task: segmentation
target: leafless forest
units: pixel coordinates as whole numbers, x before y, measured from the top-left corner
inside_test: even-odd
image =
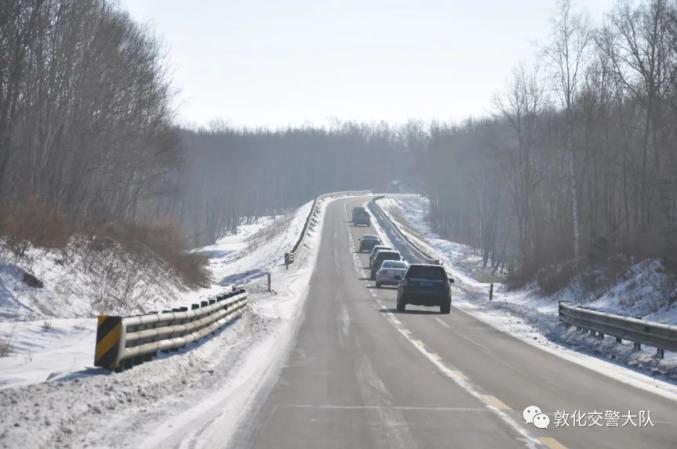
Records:
[[[245,218],[278,213],[328,191],[368,188],[387,191],[395,181],[430,198],[430,221],[444,236],[480,247],[487,266],[508,270],[517,283],[540,277],[545,284],[571,275],[590,264],[622,264],[637,258],[662,257],[674,270],[677,233],[677,1],[619,2],[597,28],[568,1],[560,2],[553,18],[551,39],[535,55],[536,64],[519,64],[505,89],[496,95],[494,116],[453,125],[412,123],[402,125],[340,123],[328,128],[297,128],[277,131],[236,129],[223,125],[205,129],[180,129],[173,119],[172,90],[160,47],[154,37],[108,0],[2,0],[0,10],[0,231],[8,239],[27,239],[43,246],[64,243],[73,233],[108,234],[115,239],[147,244],[174,257],[186,246],[210,242]]]
[[[452,237],[480,246],[488,264],[509,263],[516,281],[525,281],[537,273],[546,285],[592,264],[613,264],[634,258],[661,257],[674,269],[677,231],[677,2],[654,0],[633,4],[617,3],[600,28],[592,28],[585,16],[563,1],[553,21],[551,40],[540,50],[537,67],[518,66],[505,91],[496,96],[496,116],[459,125],[432,127],[430,146],[421,171],[431,202],[431,218],[438,227]]]
[[[144,211],[146,198],[163,193],[168,173],[179,168],[180,152],[177,132],[173,129],[171,112],[168,108],[169,93],[157,45],[123,13],[101,0],[7,0],[0,3],[0,163],[1,199],[5,208],[19,207],[30,202],[39,202],[51,212],[64,214],[74,221],[87,223],[112,217],[134,220]]]
[[[257,131],[237,130],[221,126],[213,127],[209,130],[184,130],[182,134],[187,156],[182,191],[185,195],[176,212],[197,241],[212,240],[226,230],[234,228],[240,219],[275,214],[310,200],[319,194],[334,191],[362,189],[386,190],[394,179],[407,179],[413,176],[410,169],[414,152],[424,150],[428,135],[415,123],[400,127],[391,127],[385,124],[371,126],[353,123],[339,123],[330,129],[303,128],[274,131],[261,130]]]

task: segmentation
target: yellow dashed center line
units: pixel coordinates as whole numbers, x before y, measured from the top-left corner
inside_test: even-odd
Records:
[[[483,398],[484,402],[496,408],[496,409],[505,411],[507,410],[511,410],[511,408],[506,404],[493,395],[483,395]]]
[[[403,336],[417,349],[426,357],[445,375],[470,394],[481,401],[487,408],[496,414],[515,431],[520,434],[527,443],[527,447],[532,448],[538,443],[546,446],[550,449],[568,449],[552,438],[537,438],[530,436],[526,429],[513,419],[508,412],[512,410],[508,405],[501,401],[493,395],[481,394],[477,391],[464,373],[445,364],[440,355],[426,348],[425,343],[419,339],[414,338],[412,333],[406,329],[400,320],[392,313],[386,313],[385,317],[394,327]],[[381,310],[385,309],[385,305],[374,292],[370,290]],[[440,322],[446,324],[441,319]]]
[[[548,448],[553,449],[567,449],[566,446],[562,445],[560,442],[555,439],[551,437],[540,437],[539,440],[542,444],[546,445]]]

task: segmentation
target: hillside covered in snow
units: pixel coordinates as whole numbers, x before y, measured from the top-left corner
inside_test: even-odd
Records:
[[[262,218],[238,227],[237,232],[227,235],[211,245],[192,251],[208,259],[207,267],[212,283],[207,287],[190,288],[161,259],[150,254],[144,257],[123,251],[118,245],[99,251],[93,250],[83,243],[73,243],[62,250],[29,247],[24,257],[20,259],[5,256],[0,275],[0,388],[38,382],[63,377],[92,367],[96,328],[95,320],[98,314],[129,314],[155,311],[187,304],[229,290],[235,285],[251,284],[254,290],[262,288],[263,275],[278,268],[282,261],[284,252],[291,248],[300,233],[312,203],[310,202],[286,215]],[[24,279],[27,272],[42,284],[31,287]]]

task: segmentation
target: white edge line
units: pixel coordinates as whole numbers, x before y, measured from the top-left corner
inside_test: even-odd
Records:
[[[625,384],[673,401],[677,401],[677,386],[661,380],[652,378],[647,374],[636,371],[631,368],[615,364],[603,359],[581,352],[575,351],[548,339],[542,333],[532,326],[523,318],[518,315],[510,314],[501,314],[494,309],[485,309],[489,312],[467,308],[463,306],[463,302],[473,303],[461,300],[456,302],[456,308],[487,325],[509,336],[582,367],[601,375],[611,378]],[[482,314],[489,315],[492,311],[501,317],[511,316],[519,319],[536,332],[547,339],[548,345],[514,333],[496,324]],[[432,247],[428,242],[424,241],[428,247]],[[445,267],[455,269],[444,263]]]
[[[459,370],[451,368],[444,364],[439,356],[427,350],[422,342],[411,337],[410,333],[404,331],[406,330],[400,321],[390,313],[384,313],[386,318],[401,335],[405,338],[439,370],[446,376],[482,403],[510,427],[522,437],[523,441],[529,448],[533,448],[541,446],[541,442],[536,438],[532,436],[521,426],[506,413],[487,401],[485,395],[478,392],[475,388]],[[384,309],[385,305],[377,296],[376,300]]]
[[[435,320],[439,323],[444,327],[448,329],[451,329],[451,327],[445,322],[440,318],[439,317],[435,317]]]
[[[390,324],[409,342],[437,368],[447,377],[453,381],[471,395],[477,399],[495,414],[511,428],[520,435],[526,446],[531,449],[542,447],[542,444],[537,438],[533,437],[522,427],[506,413],[488,402],[482,393],[480,394],[460,370],[450,368],[443,363],[439,355],[429,352],[421,341],[413,338],[409,330],[405,328],[399,320],[388,312],[383,314]],[[386,305],[381,300],[375,293],[369,290],[381,309],[386,309]],[[354,254],[355,269],[359,271],[360,265],[359,254]],[[351,248],[353,243],[352,233],[348,232]],[[377,232],[381,230],[374,226]]]

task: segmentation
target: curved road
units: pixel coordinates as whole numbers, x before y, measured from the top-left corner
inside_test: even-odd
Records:
[[[677,447],[677,402],[637,389],[515,339],[452,307],[451,315],[439,315],[436,310],[409,306],[406,313],[395,312],[395,289],[376,289],[367,278],[367,255],[354,253],[358,236],[375,230],[350,226],[348,210],[367,201],[367,197],[337,200],[328,205],[316,269],[312,277],[303,320],[291,351],[274,385],[258,398],[251,416],[242,424],[231,442],[231,448],[283,449],[304,448],[518,448],[528,447],[617,449],[622,448],[673,449]],[[539,406],[552,420],[548,429],[540,429],[522,420],[522,410],[529,405]],[[586,413],[588,427],[574,426],[570,417],[568,427],[554,426],[555,410]],[[620,412],[618,427],[613,427],[613,415],[596,419],[590,413]],[[652,425],[639,426],[637,413],[649,410]],[[623,426],[629,411],[634,421]]]

